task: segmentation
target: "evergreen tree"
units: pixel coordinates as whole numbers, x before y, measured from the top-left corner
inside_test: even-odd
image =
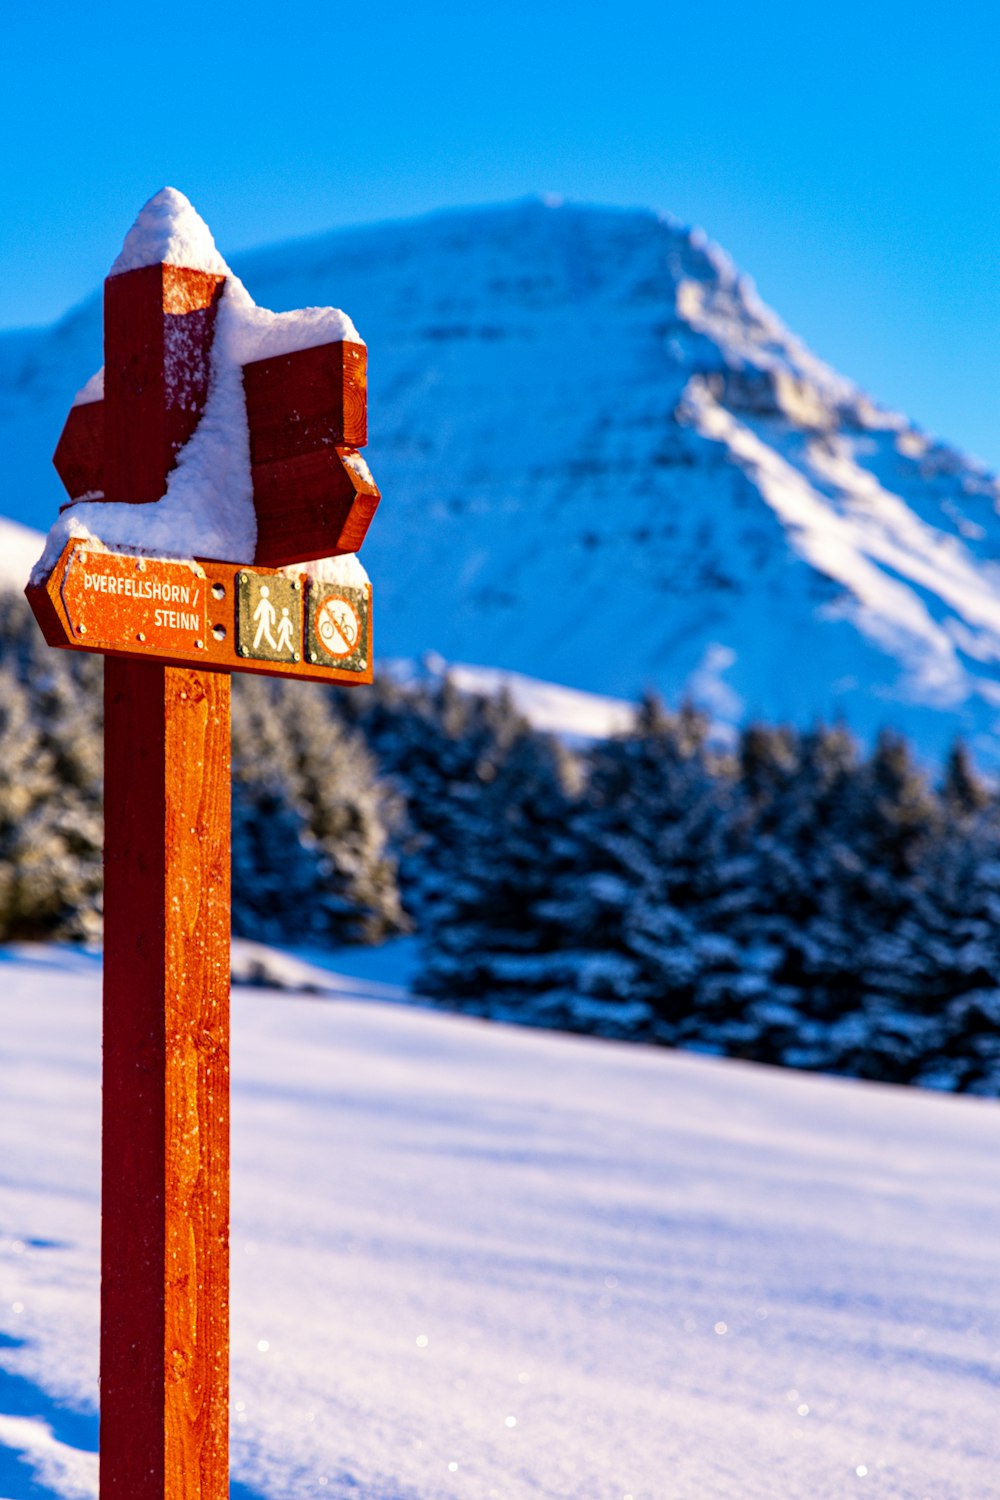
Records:
[[[941,831],[940,806],[925,775],[916,765],[906,740],[885,730],[854,783],[848,830],[853,861],[841,874],[839,896],[852,922],[855,959],[851,967],[863,1014],[835,1030],[834,1039],[842,1045],[834,1065],[860,1075],[902,1081],[911,1076],[915,1061],[930,1034],[925,1021],[939,1011],[942,998],[929,983],[927,930],[928,908],[923,871]]]
[[[308,832],[320,856],[324,929],[343,934],[348,941],[375,943],[406,930],[408,924],[401,906],[394,859],[387,854],[387,831],[402,813],[399,798],[377,779],[375,762],[361,735],[342,726],[332,712],[328,694],[314,684],[295,684],[295,711],[288,723],[300,800],[308,811]]]
[[[91,939],[100,934],[100,833],[98,828],[96,851],[93,842],[94,834],[80,796],[57,780],[53,758],[32,718],[31,702],[24,687],[10,671],[0,667],[0,937],[4,940],[54,938]]]
[[[308,827],[308,811],[300,798],[285,711],[292,709],[270,682],[250,675],[236,680],[232,700],[232,926],[234,934],[274,943],[293,943],[323,936],[314,904],[319,888],[320,860]]]
[[[754,1026],[748,1023],[748,1010],[762,990],[759,944],[743,939],[752,891],[748,880],[749,856],[740,788],[729,762],[709,749],[707,720],[685,707],[676,717],[640,718],[636,732],[647,741],[634,763],[643,766],[644,812],[640,823],[645,849],[640,883],[625,908],[623,938],[636,969],[635,996],[648,1002],[655,1016],[654,1032],[661,1041],[753,1056]]]
[[[233,922],[236,933],[277,942],[373,942],[404,928],[392,860],[386,854],[383,816],[388,806],[388,796],[376,780],[372,760],[359,737],[339,724],[322,689],[310,693],[306,685],[248,676],[237,680],[233,701]]]
[[[733,999],[725,991],[739,970],[739,956],[728,934],[740,902],[738,867],[730,857],[725,806],[729,779],[707,752],[707,721],[688,705],[672,715],[655,696],[646,697],[629,732],[594,746],[587,758],[583,793],[569,828],[575,874],[556,888],[547,910],[561,922],[564,945],[577,951],[577,1013],[627,1033],[705,1040]],[[709,979],[718,981],[709,996]]]
[[[527,730],[520,735],[469,815],[450,880],[441,890],[431,916],[423,966],[417,982],[420,993],[460,1000],[475,1010],[494,1015],[515,1012],[520,1019],[548,1024],[572,1025],[571,1003],[581,962],[552,894],[574,877],[574,843],[567,835],[572,779],[569,753],[554,739]]]
[[[383,676],[370,688],[338,692],[339,713],[362,731],[382,773],[396,788],[402,800],[402,812],[393,830],[393,848],[399,859],[399,877],[407,911],[422,925],[432,921],[435,906],[448,895],[453,873],[477,813],[478,800],[492,784],[512,746],[529,728],[506,692],[489,697],[460,691],[450,677],[405,685]]]
[[[913,923],[910,939],[922,962],[922,988],[917,1001],[907,1000],[903,1018],[908,1042],[888,1076],[900,1081],[920,1081],[962,1090],[1000,1093],[1000,1036],[996,1024],[1000,1014],[1000,807],[995,799],[977,797],[950,798],[952,815],[943,819],[932,849],[922,862],[919,889],[919,925]],[[942,790],[942,801],[947,795],[947,780]]]
[[[964,822],[987,807],[990,800],[989,790],[977,773],[966,745],[959,738],[952,746],[946,761],[939,795],[946,817],[950,820]]]
[[[6,734],[18,743],[8,749],[5,776],[8,786],[8,811],[20,799],[21,811],[17,826],[8,826],[0,868],[6,911],[4,937],[95,939],[100,937],[102,892],[102,781],[101,702],[102,663],[94,657],[52,651],[45,643],[22,596],[13,592],[0,593],[0,667],[7,718]],[[27,786],[12,795],[11,782],[23,776]]]
[[[768,1061],[794,1062],[796,1066],[829,1067],[835,1055],[830,1042],[830,1025],[860,1004],[856,989],[854,935],[848,903],[843,900],[843,876],[855,868],[849,824],[854,782],[859,772],[858,748],[843,728],[820,725],[806,733],[752,725],[741,738],[739,765],[744,841],[748,851],[745,876],[748,901],[740,936],[746,951],[758,954],[758,970],[767,977],[766,992],[755,1000],[749,1019],[758,1032],[752,1054]]]

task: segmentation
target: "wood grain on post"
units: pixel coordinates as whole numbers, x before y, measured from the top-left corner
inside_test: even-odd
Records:
[[[105,382],[105,498],[109,501],[146,504],[162,497],[177,454],[194,433],[208,394],[211,347],[216,313],[225,278],[213,274],[165,264],[146,267],[106,278],[104,300]]]
[[[105,828],[104,1079],[100,1465],[102,1500],[224,1500],[228,1493],[228,1323],[230,682],[227,674],[126,659],[105,662]],[[104,473],[107,500],[152,501],[162,495],[178,449],[194,430],[206,400],[213,322],[222,279],[164,264],[128,272],[105,282]]]
[[[381,496],[365,467],[351,463],[356,457],[352,449],[322,448],[292,458],[251,466],[258,529],[255,562],[275,569],[294,562],[359,551]]]
[[[228,1322],[230,686],[229,675],[109,658],[105,664],[105,851],[104,1068],[100,1467],[102,1496],[136,1500],[222,1500],[228,1495]]]

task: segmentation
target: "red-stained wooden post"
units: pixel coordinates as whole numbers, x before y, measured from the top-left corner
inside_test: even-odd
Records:
[[[100,1484],[104,1500],[224,1500],[228,1494],[229,830],[229,675],[109,658],[105,664],[105,926]]]
[[[243,365],[257,539],[254,561],[147,557],[71,536],[55,564],[25,592],[50,645],[105,653],[105,890],[100,1477],[102,1500],[225,1500],[228,1495],[229,1156],[230,673],[236,670],[347,684],[372,681],[371,589],[367,582],[325,582],[294,571],[294,564],[358,550],[380,497],[358,450],[366,441],[366,350],[358,342],[334,341]],[[54,458],[71,499],[140,504],[159,501],[180,449],[192,438],[208,399],[215,323],[226,276],[163,263],[120,272],[105,283],[105,392],[72,408]]]
[[[228,1495],[229,1203],[230,678],[227,674],[109,657],[105,664],[105,928],[100,1481],[103,1500],[225,1500]],[[108,278],[105,296],[104,476],[107,500],[154,501],[163,493],[175,454],[194,430],[207,393],[212,324],[220,278],[169,266],[154,266]]]

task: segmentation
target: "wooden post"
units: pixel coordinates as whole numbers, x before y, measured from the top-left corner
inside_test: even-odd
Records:
[[[104,304],[105,386],[104,499],[124,503],[156,502],[164,493],[167,475],[181,449],[195,431],[207,398],[215,317],[225,278],[185,267],[161,264],[110,276],[105,283]]]
[[[100,1468],[103,1500],[226,1500],[228,1492],[228,1188],[229,1134],[230,678],[225,674],[110,657],[105,664],[105,822],[104,1070]],[[164,264],[108,278],[105,293],[104,487],[108,501],[152,501],[163,493],[176,453],[197,422],[206,397],[218,278]]]
[[[105,653],[105,887],[100,1486],[105,1500],[228,1500],[230,755],[230,671],[257,671],[315,681],[371,682],[371,586],[284,575],[279,567],[359,548],[380,496],[356,448],[366,441],[366,350],[357,343],[337,342],[252,362],[243,367],[258,543],[254,561],[134,555],[82,537],[68,539],[57,562],[25,592],[50,645]],[[138,505],[157,502],[210,397],[212,341],[226,276],[164,262],[121,272],[105,282],[105,382],[71,410],[54,458],[71,499]]]
[[[105,663],[105,894],[103,1179],[100,1468],[102,1497],[129,1500],[224,1500],[228,1494],[229,814],[229,675],[108,658]]]

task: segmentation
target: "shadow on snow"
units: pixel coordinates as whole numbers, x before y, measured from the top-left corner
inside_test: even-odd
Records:
[[[96,1453],[98,1446],[98,1419],[96,1414],[81,1412],[56,1401],[41,1388],[25,1378],[0,1369],[0,1416],[23,1418],[43,1424],[60,1443],[83,1452]],[[7,1500],[65,1500],[61,1493],[40,1482],[34,1475],[31,1453],[10,1447],[0,1442],[0,1494]],[[230,1486],[230,1500],[263,1500],[258,1492],[233,1479]],[[0,1332],[0,1348],[21,1348],[25,1341]]]

